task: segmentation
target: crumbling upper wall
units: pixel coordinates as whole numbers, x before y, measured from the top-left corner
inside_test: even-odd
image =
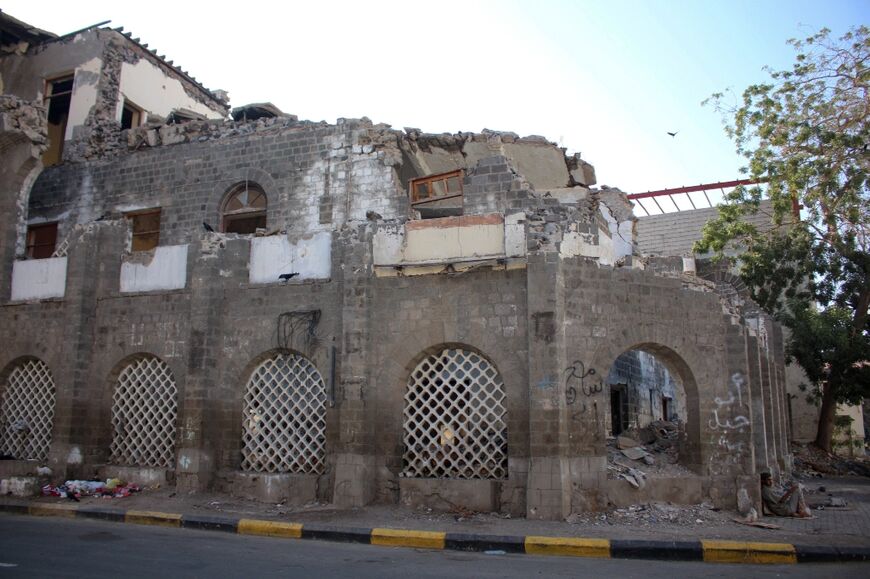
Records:
[[[410,178],[462,169],[467,170],[475,166],[482,159],[496,155],[501,155],[511,160],[513,165],[529,182],[535,190],[542,191],[580,185],[588,187],[595,184],[594,169],[577,154],[566,158],[564,149],[542,137],[536,135],[520,137],[514,133],[485,130],[480,133],[432,134],[423,133],[418,129],[406,128],[399,141],[400,147],[406,158],[409,171],[403,181]]]
[[[64,161],[77,161],[110,155],[120,151],[119,133],[123,106],[127,99],[147,115],[167,116],[173,109],[184,108],[211,118],[226,118],[228,105],[135,41],[115,30],[107,29],[93,29],[30,46],[23,53],[15,52],[0,57],[0,74],[4,91],[29,100],[41,101],[45,98],[46,80],[73,74],[74,82],[64,138]]]

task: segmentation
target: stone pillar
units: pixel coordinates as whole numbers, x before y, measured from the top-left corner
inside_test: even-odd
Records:
[[[561,378],[565,368],[564,313],[564,296],[560,289],[563,284],[559,256],[554,253],[529,255],[527,274],[528,299],[529,421],[530,460],[527,487],[527,517],[537,519],[562,519],[571,513],[571,473],[567,456],[568,438],[566,397]]]
[[[754,452],[754,462],[756,471],[763,472],[769,469],[767,443],[764,422],[764,409],[761,388],[761,380],[760,367],[757,362],[759,354],[758,337],[747,332],[746,340],[747,376],[747,391],[752,423],[752,441]]]
[[[57,380],[65,382],[65,387],[58,384],[53,437],[49,460],[56,476],[63,474],[68,478],[89,478],[97,474],[94,467],[108,460],[111,427],[109,417],[104,411],[106,376],[95,373],[94,360],[99,351],[95,346],[97,339],[96,324],[98,298],[107,294],[112,284],[118,284],[117,274],[126,231],[116,222],[106,222],[94,226],[89,230],[72,230],[69,237],[66,289],[62,302],[63,346],[68,362],[56,371]]]
[[[341,299],[341,343],[337,354],[339,370],[337,401],[339,416],[339,436],[335,448],[335,475],[333,502],[340,507],[363,506],[373,501],[375,495],[377,464],[373,451],[372,438],[377,427],[374,423],[375,411],[367,409],[366,398],[369,381],[370,302],[372,278],[372,228],[367,225],[349,225],[342,230],[337,253],[338,259],[333,269],[340,285]]]
[[[179,492],[194,492],[207,490],[215,473],[216,463],[214,441],[220,438],[220,427],[226,423],[221,418],[218,400],[233,399],[225,390],[239,387],[234,384],[220,385],[218,358],[222,349],[221,337],[225,331],[223,321],[227,319],[223,307],[223,286],[214,280],[222,279],[220,269],[233,269],[240,275],[241,263],[246,265],[249,252],[249,242],[245,240],[231,240],[225,249],[212,248],[219,256],[203,255],[200,240],[195,238],[189,247],[188,265],[189,303],[189,329],[187,349],[187,372],[183,387],[179,392],[178,414],[179,418],[179,438],[176,442],[177,455],[176,482]],[[203,236],[213,235],[202,231]]]

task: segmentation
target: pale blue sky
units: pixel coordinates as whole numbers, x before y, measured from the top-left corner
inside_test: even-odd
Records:
[[[789,67],[794,55],[786,39],[806,36],[825,26],[836,35],[870,20],[870,0],[784,1],[664,1],[616,0],[608,2],[538,0],[414,2],[410,0],[306,3],[192,3],[152,1],[144,3],[2,0],[3,11],[59,35],[104,20],[123,27],[193,74],[207,87],[228,89],[233,106],[266,100],[304,119],[333,121],[339,117],[366,117],[398,127],[411,126],[430,132],[479,131],[484,128],[542,135],[581,155],[596,167],[599,183],[635,192],[739,178],[740,162],[723,132],[719,114],[699,103],[714,92],[731,88],[739,92],[749,84],[765,80],[762,66]],[[674,139],[666,131],[680,131]]]

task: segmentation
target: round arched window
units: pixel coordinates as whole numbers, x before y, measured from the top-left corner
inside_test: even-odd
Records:
[[[222,208],[222,231],[227,233],[252,234],[259,228],[266,229],[267,205],[267,196],[261,187],[255,183],[245,182],[237,186],[227,195]]]

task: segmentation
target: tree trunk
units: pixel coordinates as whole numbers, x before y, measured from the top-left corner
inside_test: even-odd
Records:
[[[823,388],[822,400],[816,439],[815,440],[815,445],[826,452],[832,453],[832,442],[837,403],[834,394],[835,389],[829,381]]]

